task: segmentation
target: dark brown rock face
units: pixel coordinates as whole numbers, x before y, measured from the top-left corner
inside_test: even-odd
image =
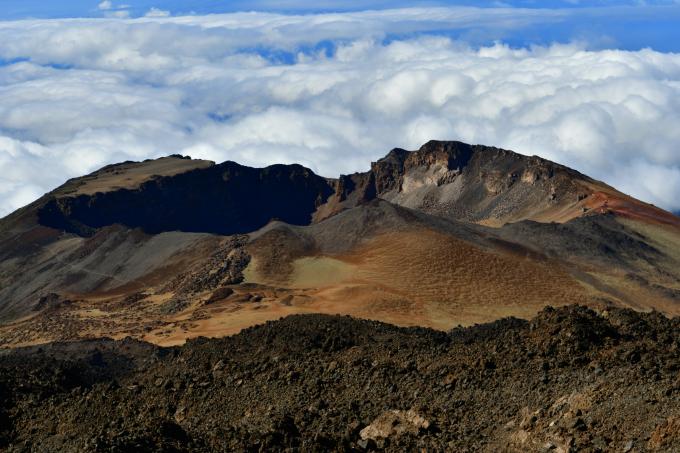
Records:
[[[389,152],[386,157],[379,160],[371,165],[371,173],[375,175],[376,185],[376,189],[378,193],[383,193],[399,189],[401,185],[401,181],[404,171],[404,163],[411,152],[401,149],[396,148]]]
[[[231,162],[226,163],[169,177],[157,178],[144,183],[137,189],[123,189],[89,195],[82,195],[53,198],[39,210],[39,220],[43,225],[83,235],[91,235],[95,229],[114,224],[120,224],[133,228],[142,228],[147,234],[168,231],[203,232],[228,235],[254,231],[275,219],[298,225],[309,224],[313,213],[333,192],[327,180],[298,165],[276,165],[261,169],[250,168]]]
[[[376,192],[379,195],[402,190],[403,179],[406,174],[435,166],[439,166],[449,171],[453,170],[459,173],[467,166],[474,153],[474,147],[470,145],[459,142],[430,141],[424,145],[417,151],[412,152],[397,148],[390,151],[386,157],[379,160],[371,165],[371,173],[375,175]]]
[[[452,141],[430,141],[416,151],[407,151],[396,147],[383,158],[372,163],[369,172],[340,177],[336,184],[336,194],[314,215],[317,221],[376,198],[381,198],[396,204],[454,220],[498,224],[540,217],[545,211],[564,211],[584,212],[575,205],[589,196],[582,184],[591,180],[580,173],[541,158],[524,156],[507,150]]]
[[[409,154],[404,163],[404,171],[408,172],[415,169],[437,165],[444,167],[448,170],[457,170],[459,173],[463,168],[467,166],[475,151],[475,147],[461,142],[453,142],[431,141],[424,145],[417,151]]]
[[[455,220],[499,224],[533,218],[539,218],[543,212],[576,209],[575,205],[586,197],[578,198],[581,183],[586,183],[591,180],[577,172],[537,157],[528,157],[509,151],[496,148],[453,142],[431,141],[422,146],[418,151],[410,152],[397,149],[372,165],[371,172],[376,175],[377,196],[399,205]]]

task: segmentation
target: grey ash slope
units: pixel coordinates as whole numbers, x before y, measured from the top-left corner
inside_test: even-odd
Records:
[[[278,221],[272,222],[249,235],[254,244],[268,235],[277,234],[290,235],[293,240],[299,241],[299,246],[308,249],[308,254],[334,255],[348,252],[359,245],[381,234],[403,232],[421,229],[429,229],[445,233],[478,245],[484,243],[484,238],[491,230],[469,223],[450,220],[400,206],[382,199],[376,198],[349,209],[345,209],[322,221],[305,226],[292,225]]]

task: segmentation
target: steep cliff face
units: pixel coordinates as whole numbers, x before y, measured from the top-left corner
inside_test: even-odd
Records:
[[[403,149],[397,148],[392,150],[383,158],[371,164],[371,168],[370,172],[375,175],[376,185],[377,192],[381,194],[400,189],[404,172],[404,165],[406,160],[412,153]]]
[[[472,146],[459,142],[450,142],[430,141],[417,151],[412,152],[397,148],[389,152],[387,156],[371,164],[371,171],[375,176],[377,192],[380,196],[394,192],[409,192],[420,186],[431,185],[441,185],[452,181],[467,165],[474,154],[474,150]]]
[[[333,196],[329,197],[326,202],[317,209],[313,216],[313,222],[318,223],[343,211],[349,209],[362,205],[377,198],[378,194],[376,184],[376,176],[374,172],[370,171],[365,173],[357,173],[350,175],[342,175],[336,180],[330,180],[334,188],[334,192]]]
[[[592,208],[586,199],[599,187],[606,191],[606,186],[570,169],[540,158],[524,156],[507,150],[458,142],[430,141],[416,151],[393,149],[383,158],[371,164],[369,172],[340,177],[335,184],[335,195],[313,216],[316,222],[376,198],[384,199],[396,204],[450,219],[496,226],[523,220],[552,221],[566,221],[589,212]]]
[[[249,168],[230,161],[207,168],[197,169],[176,175],[158,177],[147,180],[135,188],[123,188],[87,194],[81,194],[51,197],[38,212],[40,223],[46,226],[85,236],[91,235],[98,228],[114,224],[143,229],[147,233],[157,233],[169,231],[200,232],[229,235],[253,231],[276,219],[289,223],[302,225],[311,223],[312,213],[333,194],[333,189],[327,180],[298,165],[276,165],[261,169]]]

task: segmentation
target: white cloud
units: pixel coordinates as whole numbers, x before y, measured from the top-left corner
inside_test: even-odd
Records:
[[[114,5],[114,3],[108,0],[105,0],[98,4],[98,9],[104,13],[104,17],[115,19],[127,19],[131,16],[129,11],[130,5],[125,4],[119,5]],[[159,17],[165,17],[164,15]]]
[[[504,147],[528,154],[538,154],[576,168],[646,200],[676,211],[680,208],[680,73],[680,55],[651,51],[588,51],[574,44],[516,50],[502,44],[477,49],[443,37],[423,36],[384,42],[387,33],[407,34],[484,22],[510,28],[529,20],[551,20],[558,12],[531,12],[534,16],[513,12],[457,8],[295,16],[256,13],[126,20],[73,20],[0,23],[0,59],[21,61],[0,67],[0,215],[6,214],[66,180],[113,162],[179,153],[220,161],[229,159],[252,165],[299,162],[326,176],[363,170],[393,147],[415,148],[430,139],[455,139]],[[328,54],[318,42],[335,42],[334,51]]]
[[[158,18],[164,17],[168,17],[170,16],[170,12],[165,10],[162,10],[158,8],[154,7],[152,7],[145,15],[145,17]]]
[[[124,9],[120,9],[106,13],[106,17],[110,18],[121,19],[127,19],[130,17],[130,13],[128,10]]]

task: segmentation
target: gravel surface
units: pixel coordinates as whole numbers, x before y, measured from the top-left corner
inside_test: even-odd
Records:
[[[573,306],[557,309],[547,308],[531,321],[508,319],[446,333],[420,328],[400,328],[381,323],[336,316],[299,315],[257,326],[223,339],[198,339],[176,348],[162,348],[131,340],[66,343],[0,352],[0,449],[8,451],[90,451],[113,452],[140,451],[456,451],[680,451],[680,319],[617,309],[597,313],[584,307]]]

